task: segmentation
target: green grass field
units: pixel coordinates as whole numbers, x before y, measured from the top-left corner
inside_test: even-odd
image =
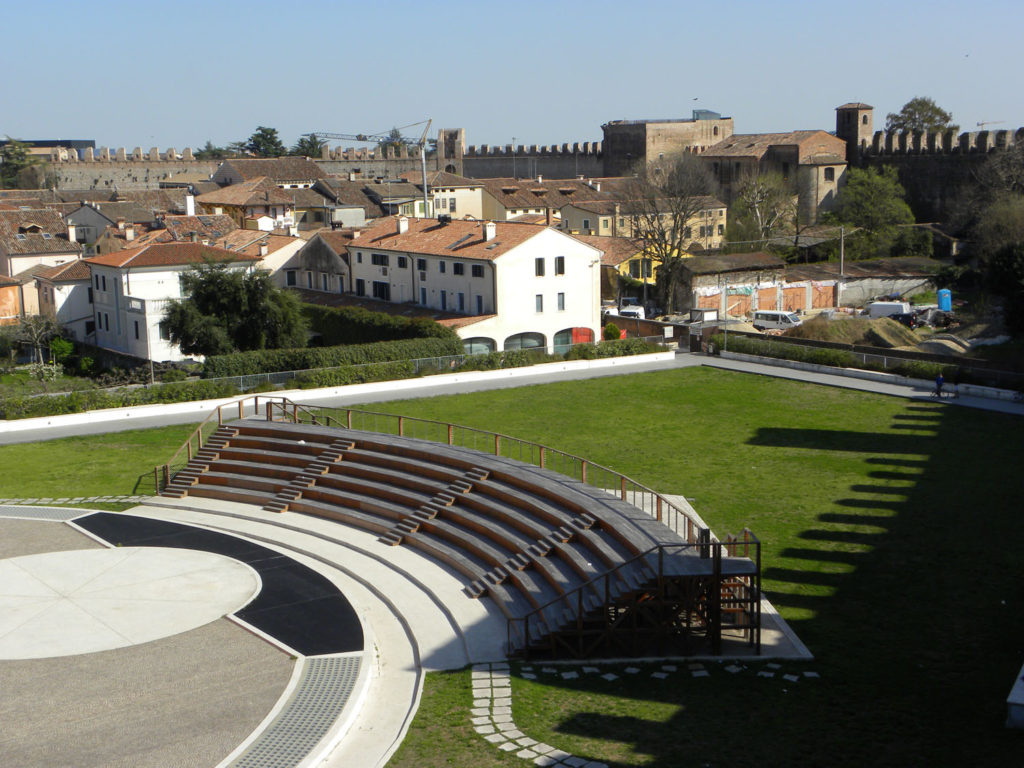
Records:
[[[486,428],[553,446],[615,468],[663,492],[685,494],[719,536],[749,526],[764,542],[764,589],[816,658],[813,662],[784,664],[784,671],[814,670],[821,678],[794,683],[757,677],[760,662],[735,676],[713,663],[709,678],[691,679],[683,669],[666,681],[651,680],[649,667],[610,683],[590,675],[569,681],[513,679],[515,721],[528,735],[579,755],[618,766],[859,766],[1018,765],[1024,752],[1024,736],[1003,728],[1006,695],[1024,658],[1024,528],[1019,520],[1024,494],[1024,423],[1021,419],[929,402],[915,402],[702,368],[695,368],[371,406],[383,410]],[[184,440],[188,426],[159,430],[0,448],[0,496],[125,493]],[[500,752],[472,731],[469,673],[430,674],[415,723],[392,765],[410,767],[530,764]]]

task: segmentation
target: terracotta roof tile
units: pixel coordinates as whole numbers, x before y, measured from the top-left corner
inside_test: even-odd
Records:
[[[73,260],[73,261],[63,264],[46,268],[35,272],[36,277],[43,278],[51,282],[66,282],[89,281],[91,274],[88,264],[84,260],[78,259]]]
[[[272,179],[275,183],[289,183],[310,182],[328,175],[318,164],[305,157],[281,157],[277,158],[234,159],[224,161],[223,165],[231,168],[244,179],[249,180],[265,177]]]
[[[280,189],[272,180],[265,176],[250,180],[201,195],[196,198],[196,202],[208,205],[239,206],[272,204],[279,205],[293,203],[293,197],[288,191]]]
[[[713,274],[724,272],[764,269],[783,269],[786,264],[784,260],[772,254],[761,252],[743,253],[696,256],[685,259],[682,263],[683,267],[693,274]]]
[[[81,246],[76,242],[68,241],[67,229],[61,216],[55,211],[47,209],[18,210],[14,211],[0,211],[0,251],[13,255],[23,255],[41,253],[81,253]]]
[[[201,263],[207,261],[249,262],[258,261],[260,257],[235,252],[215,247],[190,242],[188,243],[160,243],[131,248],[85,259],[87,263],[100,266],[119,267],[141,267],[182,266]]]
[[[447,224],[441,224],[435,219],[408,219],[409,229],[404,235],[397,232],[397,217],[388,217],[377,222],[363,232],[359,239],[348,245],[349,249],[362,249],[371,250],[375,248],[458,258],[493,260],[540,233],[546,228],[537,225],[512,222],[495,222],[496,234],[492,240],[485,241],[483,232],[484,222],[455,220]]]
[[[572,235],[573,238],[604,251],[600,261],[603,266],[617,266],[640,253],[642,249],[639,245],[629,238],[623,237],[604,237],[588,235]]]

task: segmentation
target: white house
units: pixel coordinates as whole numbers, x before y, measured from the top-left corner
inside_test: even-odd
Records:
[[[39,302],[40,313],[55,317],[57,321],[75,340],[92,342],[95,325],[90,269],[88,264],[80,259],[65,264],[37,269],[35,279]]]
[[[595,340],[600,327],[600,250],[557,230],[533,224],[509,222],[415,219],[401,217],[382,219],[347,245],[353,293],[386,301],[413,304],[467,316],[456,329],[470,352],[542,347],[550,351],[578,342]]]
[[[232,268],[254,268],[261,258],[259,254],[246,254],[196,243],[162,243],[127,249],[86,259],[91,272],[95,328],[95,345],[144,359],[159,361],[173,361],[187,359],[176,346],[172,345],[162,322],[169,301],[182,298],[181,277],[189,268],[207,261],[227,262]]]

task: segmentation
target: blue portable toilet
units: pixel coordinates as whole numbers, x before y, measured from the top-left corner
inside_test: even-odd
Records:
[[[938,310],[948,312],[952,311],[952,306],[951,291],[948,289],[941,289],[937,292],[938,302]]]

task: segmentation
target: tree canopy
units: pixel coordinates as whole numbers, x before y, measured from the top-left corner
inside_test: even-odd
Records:
[[[850,259],[882,257],[892,255],[931,255],[931,237],[922,237],[909,228],[915,221],[912,211],[904,199],[905,193],[894,167],[887,166],[880,169],[850,169],[847,173],[847,182],[837,197],[835,209],[825,217],[827,222],[858,228],[859,232],[846,240],[846,253]]]
[[[248,139],[245,145],[246,150],[259,157],[279,157],[284,155],[288,152],[279,137],[276,129],[259,125],[256,130]]]
[[[733,204],[729,214],[729,241],[758,241],[750,244],[762,249],[768,240],[781,230],[788,228],[793,224],[796,212],[795,192],[777,172],[746,176],[737,186]]]
[[[683,153],[659,159],[637,169],[634,178],[621,191],[620,211],[631,220],[631,237],[658,264],[656,278],[665,311],[671,313],[674,309],[677,289],[682,279],[681,267],[686,255],[686,248],[694,240],[691,222],[707,205],[707,197],[716,193],[716,183],[706,165],[694,154]]]
[[[0,149],[0,187],[9,188],[15,188],[21,185],[21,181],[24,173],[40,162],[29,153],[30,144],[13,139],[8,135],[7,142]]]
[[[898,113],[889,113],[886,118],[885,131],[914,131],[935,132],[949,130],[958,130],[959,126],[952,123],[952,114],[940,108],[930,97],[915,97],[904,105]]]
[[[317,158],[321,157],[322,147],[328,142],[318,137],[315,133],[301,136],[293,147],[289,150],[291,155],[302,156],[312,158]]]
[[[165,314],[164,323],[171,340],[184,354],[197,355],[226,354],[230,352],[305,346],[306,325],[296,296],[272,284],[270,273],[263,271],[242,271],[221,263],[207,263],[190,270],[182,276],[182,287],[188,298],[171,302]]]

